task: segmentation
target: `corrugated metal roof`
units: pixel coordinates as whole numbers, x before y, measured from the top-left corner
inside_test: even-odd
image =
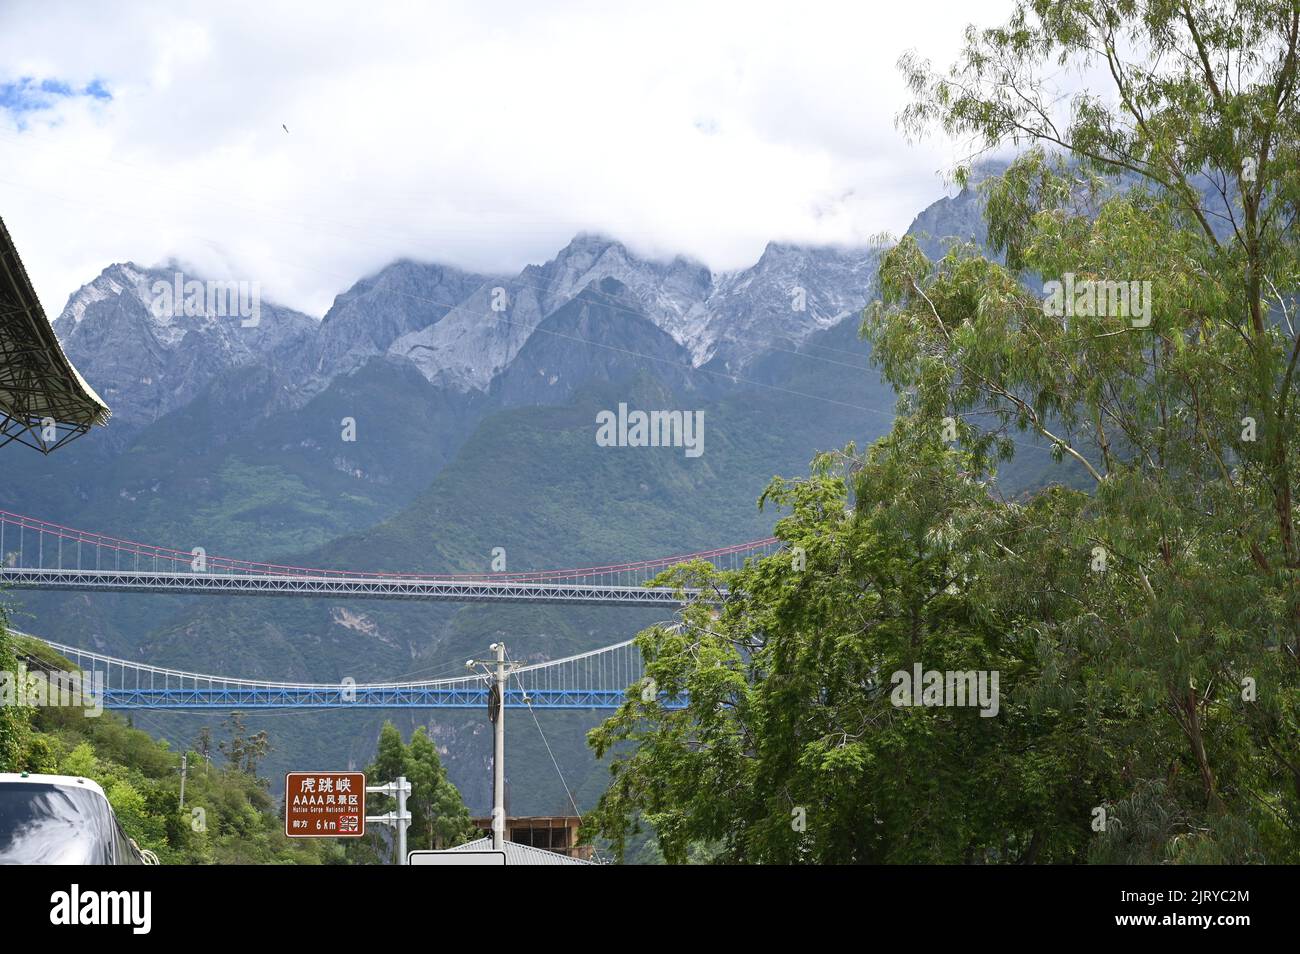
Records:
[[[503,843],[507,864],[534,865],[588,865],[594,863],[589,861],[572,857],[551,851],[513,842],[508,840]],[[492,849],[492,838],[484,837],[447,850],[452,851],[483,851]]]

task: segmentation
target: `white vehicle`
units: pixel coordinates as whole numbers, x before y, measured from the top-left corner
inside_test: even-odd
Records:
[[[140,849],[123,831],[101,786],[90,779],[72,776],[19,773],[0,773],[0,864],[92,864],[115,865],[157,864],[156,855]]]

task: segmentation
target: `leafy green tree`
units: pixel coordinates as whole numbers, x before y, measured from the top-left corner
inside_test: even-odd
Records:
[[[407,764],[406,748],[400,732],[392,722],[386,720],[380,731],[375,759],[368,771],[368,775],[373,776],[378,782],[388,782],[403,774]]]
[[[478,833],[458,791],[450,781],[436,749],[424,726],[416,728],[407,750],[406,776],[413,787],[408,802],[412,817],[409,845],[435,849],[453,847],[473,839]]]
[[[376,783],[388,782],[404,775],[413,787],[407,803],[412,820],[408,833],[408,848],[445,848],[464,843],[477,835],[460,793],[449,780],[435,746],[423,726],[416,729],[409,744],[404,743],[399,729],[387,720],[380,732],[375,760],[367,769],[367,779]],[[374,863],[391,856],[396,843],[385,830],[368,833],[363,843],[352,849],[352,856],[358,861]],[[396,800],[386,795],[374,798],[374,810],[380,813],[396,807]]]
[[[1208,816],[1257,811],[1255,829],[1280,833],[1294,852],[1299,809],[1300,555],[1295,529],[1297,366],[1300,344],[1295,321],[1300,130],[1296,101],[1299,9],[1294,3],[1021,3],[1006,28],[968,32],[966,52],[954,69],[940,76],[910,57],[903,62],[917,99],[903,119],[916,132],[931,123],[993,149],[1009,143],[1035,146],[988,190],[989,238],[1006,256],[1006,267],[958,250],[933,265],[904,241],[881,268],[886,304],[870,328],[891,383],[916,390],[923,414],[991,418],[1002,430],[967,428],[972,446],[1010,452],[1005,429],[1029,430],[1088,472],[1093,494],[1073,545],[1101,550],[1112,564],[1110,592],[1092,595],[1086,609],[1101,611],[1114,645],[1110,677],[1132,680],[1136,698],[1175,728]],[[1069,273],[1086,282],[1150,281],[1149,315],[1053,315],[1029,286],[1029,276],[1060,278]],[[1063,64],[1097,67],[1112,82],[1110,92],[1076,96],[1065,111],[1054,105],[1051,77]]]
[[[725,582],[733,594],[717,617],[703,605],[687,609],[681,627],[657,627],[637,637],[658,695],[633,686],[624,707],[589,736],[598,756],[613,753],[612,784],[586,821],[591,834],[608,838],[619,855],[641,820],[653,827],[666,861],[679,864],[706,848],[715,861],[772,863],[948,862],[1074,858],[1085,849],[1085,824],[1066,829],[1060,818],[1087,815],[1082,793],[1092,768],[1077,758],[1077,719],[1040,704],[1038,647],[987,606],[978,572],[1003,524],[984,486],[973,478],[968,458],[918,434],[899,431],[859,459],[851,453],[823,455],[806,481],[774,481],[763,500],[791,511],[776,527],[788,551],[721,576],[705,564],[675,571],[678,582],[707,586]],[[924,670],[999,671],[1003,681],[996,714],[975,708],[898,707],[892,697],[895,673],[911,673],[918,662]],[[687,696],[685,708],[663,707],[660,695]]]
[[[620,850],[639,819],[652,826],[667,860],[684,861],[692,848],[721,840],[721,860],[1296,861],[1300,856],[1300,561],[1293,504],[1300,331],[1296,326],[1300,122],[1295,102],[1300,8],[1284,1],[1237,4],[1022,0],[1006,27],[969,31],[962,60],[943,75],[910,55],[902,64],[917,99],[901,118],[913,133],[936,126],[983,149],[1021,148],[1007,172],[983,184],[990,250],[956,244],[936,262],[906,237],[882,258],[879,301],[863,323],[875,360],[901,396],[893,432],[867,453],[824,456],[808,480],[774,484],[765,498],[790,510],[777,532],[792,550],[723,578],[700,566],[676,573],[681,582],[729,585],[733,595],[718,617],[692,606],[680,627],[641,634],[647,669],[661,690],[690,696],[677,712],[636,696],[590,737],[599,754],[613,753],[611,786],[588,822]],[[992,719],[953,709],[898,709],[885,700],[887,674],[919,660],[926,668],[1000,671],[1002,712]],[[1005,460],[1051,454],[1064,484],[1005,501],[992,480]],[[1111,79],[1110,93],[1063,96],[1051,81],[1076,66]]]

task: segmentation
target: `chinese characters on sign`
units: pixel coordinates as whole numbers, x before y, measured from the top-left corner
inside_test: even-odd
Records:
[[[285,834],[290,837],[359,837],[365,834],[365,775],[359,772],[291,772],[286,774],[285,799]]]

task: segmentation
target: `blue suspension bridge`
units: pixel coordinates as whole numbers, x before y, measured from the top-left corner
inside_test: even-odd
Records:
[[[781,547],[778,539],[768,538],[687,554],[613,565],[513,573],[466,574],[462,573],[414,574],[299,567],[208,555],[197,547],[189,551],[145,544],[67,527],[26,516],[0,511],[0,585],[42,590],[107,591],[298,596],[344,596],[348,598],[567,604],[679,605],[696,600],[722,601],[726,591],[646,585],[658,574],[676,564],[699,560],[721,569],[738,569],[748,558],[769,555]]]
[[[255,680],[197,673],[130,661],[30,636],[46,644],[72,664],[83,691],[93,693],[107,709],[191,710],[198,709],[243,710],[273,709],[474,708],[488,705],[490,676],[476,674],[437,679],[358,684],[350,680],[330,684]],[[628,699],[628,692],[653,692],[664,707],[679,708],[685,701],[666,697],[645,680],[641,653],[630,640],[583,653],[518,667],[511,676],[504,698],[506,708],[563,709],[615,709]],[[29,656],[26,660],[30,672],[44,672],[50,679],[67,675],[59,667]]]

